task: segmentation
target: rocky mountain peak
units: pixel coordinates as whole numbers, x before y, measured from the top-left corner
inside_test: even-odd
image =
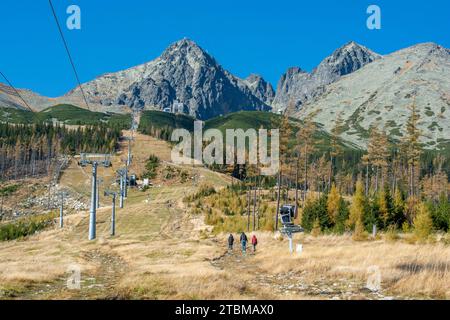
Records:
[[[381,55],[375,53],[369,49],[353,41],[350,41],[343,46],[335,50],[329,57],[325,58],[313,72],[321,76],[330,77],[332,78],[324,79],[324,83],[337,80],[341,76],[349,74],[361,68],[365,65],[377,59],[381,58]]]
[[[218,64],[213,57],[212,57],[196,43],[189,39],[185,38],[172,44],[164,51],[160,57],[161,60],[168,61],[172,63],[178,63],[179,61],[186,60],[191,63],[195,62],[207,65],[213,65]]]
[[[326,86],[340,79],[341,77],[351,73],[382,57],[369,49],[352,41],[350,41],[341,47],[335,50],[331,55],[327,57],[310,73],[306,73],[297,67],[289,68],[285,74],[281,77],[277,88],[277,92],[273,102],[273,106],[275,110],[285,110],[292,100],[296,109],[300,109],[304,104],[320,95],[324,92]]]

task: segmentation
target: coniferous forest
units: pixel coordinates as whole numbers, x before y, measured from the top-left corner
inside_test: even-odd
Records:
[[[49,174],[59,156],[66,155],[73,155],[82,152],[90,152],[109,153],[114,151],[121,135],[120,128],[113,128],[103,124],[81,127],[75,129],[64,126],[45,123],[39,123],[31,125],[11,124],[0,123],[0,180],[18,179],[41,176]]]

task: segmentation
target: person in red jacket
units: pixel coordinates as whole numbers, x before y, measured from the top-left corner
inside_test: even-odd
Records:
[[[256,252],[256,246],[258,242],[256,236],[257,235],[253,235],[251,240],[253,247],[253,251]]]

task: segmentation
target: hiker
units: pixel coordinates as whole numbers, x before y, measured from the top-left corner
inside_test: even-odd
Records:
[[[242,251],[244,255],[246,252],[246,247],[248,239],[247,238],[246,234],[243,232],[242,232],[240,237],[240,241],[242,246]]]
[[[253,252],[256,252],[256,248],[257,242],[258,244],[257,238],[255,234],[254,233],[251,240],[253,247]]]
[[[232,251],[233,249],[234,238],[232,234],[230,233],[229,237],[228,238],[228,249]]]

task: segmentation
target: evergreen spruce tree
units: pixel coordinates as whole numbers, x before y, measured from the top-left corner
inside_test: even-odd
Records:
[[[349,215],[349,210],[347,202],[341,197],[339,199],[338,209],[338,213],[334,227],[334,231],[339,234],[341,234],[345,232],[346,228],[346,223],[348,219]]]
[[[448,231],[449,230],[450,218],[450,204],[447,197],[445,193],[442,193],[439,199],[439,201],[434,207],[432,211],[432,216],[433,224],[436,230]]]
[[[399,188],[396,188],[394,195],[393,203],[394,207],[394,215],[393,222],[397,227],[398,228],[402,227],[406,219],[404,211],[405,209],[405,202],[402,193]]]

